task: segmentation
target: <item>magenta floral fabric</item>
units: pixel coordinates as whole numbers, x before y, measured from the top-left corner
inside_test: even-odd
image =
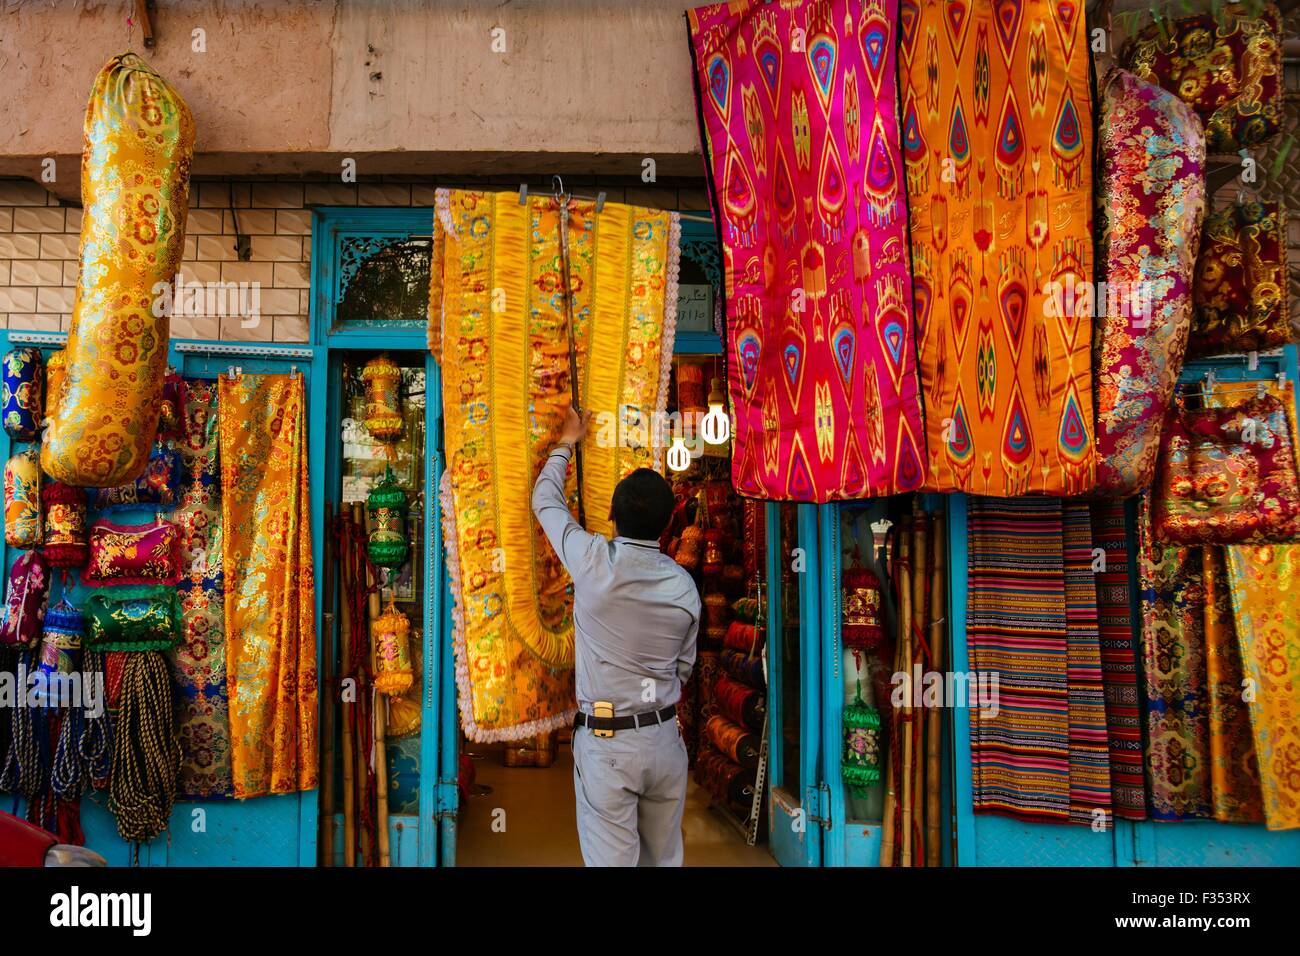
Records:
[[[736,489],[747,497],[813,502],[884,495],[920,488],[927,460],[917,367],[897,93],[898,0],[797,0],[780,4],[740,1],[692,9],[688,16],[706,164],[724,256],[729,391],[736,424],[731,476]]]
[[[1201,122],[1194,111],[1174,95],[1116,67],[1107,76],[1101,92],[1098,211],[1103,224],[1103,253],[1106,270],[1106,300],[1098,294],[1094,341],[1097,472],[1098,495],[1125,498],[1152,483],[1162,427],[1184,359],[1192,317],[1191,288],[1205,203],[1204,172],[1206,145]]]
[[[0,644],[33,647],[41,635],[51,579],[49,563],[39,552],[28,551],[20,555],[11,568],[6,605],[0,623]]]

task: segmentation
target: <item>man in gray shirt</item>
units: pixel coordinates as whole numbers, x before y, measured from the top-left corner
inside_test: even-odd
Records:
[[[590,414],[582,420],[570,409],[558,444],[543,467],[533,490],[532,509],[574,583],[575,671],[578,708],[573,739],[578,833],[587,866],[681,866],[683,855],[682,822],[689,758],[675,719],[675,706],[694,665],[701,604],[692,576],[659,550],[658,539],[670,520],[675,500],[667,481],[653,470],[639,469],[620,481],[613,494],[611,515],[618,535],[611,540],[583,529],[569,512],[564,493],[565,475],[576,444],[584,437]]]

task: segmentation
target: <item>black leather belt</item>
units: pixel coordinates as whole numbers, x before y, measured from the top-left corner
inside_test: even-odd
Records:
[[[605,730],[616,731],[651,726],[671,720],[675,717],[675,703],[657,711],[646,712],[641,714],[609,718],[595,717],[579,711],[575,714],[574,727],[586,727],[593,730]]]

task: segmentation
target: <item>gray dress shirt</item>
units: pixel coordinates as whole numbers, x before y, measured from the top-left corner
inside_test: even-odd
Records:
[[[659,550],[658,542],[616,536],[612,541],[581,528],[565,502],[564,483],[572,450],[562,444],[550,455],[537,480],[532,494],[532,509],[574,583],[576,694],[580,708],[590,714],[593,700],[612,701],[617,716],[650,712],[677,702],[694,665],[701,607],[698,591],[691,575]]]

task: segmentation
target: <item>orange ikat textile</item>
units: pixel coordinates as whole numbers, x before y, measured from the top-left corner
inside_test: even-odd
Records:
[[[900,17],[900,70],[903,105],[902,134],[910,212],[916,322],[930,456],[926,488],[998,496],[1073,495],[1089,491],[1094,483],[1091,339],[1092,213],[1092,111],[1089,80],[1090,57],[1082,0],[903,0]]]
[[[556,440],[570,400],[568,335],[563,303],[558,208],[550,196],[532,196],[521,206],[517,194],[439,189],[437,193],[428,341],[441,362],[446,458],[442,489],[442,515],[452,596],[458,697],[465,734],[477,742],[522,739],[567,725],[575,709],[572,584],[531,511],[531,487]],[[574,202],[568,213],[569,256],[580,404],[596,416],[582,446],[586,530],[612,537],[610,504],[616,483],[637,467],[660,468],[661,455],[652,440],[655,415],[664,412],[675,330],[680,226],[677,214],[607,202],[598,215],[590,202]],[[577,504],[575,469],[570,467],[568,491]]]

